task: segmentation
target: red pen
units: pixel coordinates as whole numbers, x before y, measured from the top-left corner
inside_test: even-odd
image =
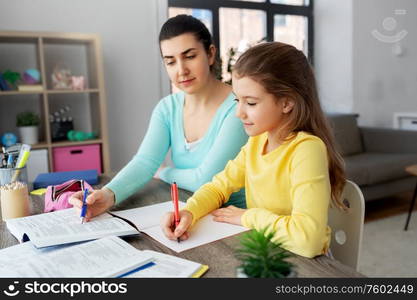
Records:
[[[180,220],[179,212],[178,195],[178,188],[176,182],[173,182],[171,186],[171,198],[173,202],[174,208],[174,216],[175,226],[176,228],[179,224]],[[178,236],[177,240],[178,244],[180,242],[180,238]]]

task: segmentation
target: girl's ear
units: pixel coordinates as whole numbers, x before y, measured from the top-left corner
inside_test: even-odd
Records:
[[[213,65],[215,61],[216,51],[217,51],[215,46],[214,45],[210,45],[209,49],[208,50],[208,56],[209,66],[212,66]]]
[[[293,110],[295,103],[295,101],[293,99],[289,98],[285,98],[282,103],[283,113],[285,113],[285,114],[289,113]]]

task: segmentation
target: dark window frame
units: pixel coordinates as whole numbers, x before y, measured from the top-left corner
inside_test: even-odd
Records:
[[[309,61],[313,64],[314,58],[314,27],[313,4],[314,0],[309,0],[309,5],[299,6],[295,5],[275,4],[267,0],[263,2],[235,1],[227,0],[168,0],[168,7],[188,8],[201,9],[206,9],[212,11],[213,21],[213,36],[215,44],[220,48],[219,12],[220,8],[254,9],[264,11],[266,15],[266,23],[267,41],[274,41],[274,15],[279,14],[287,15],[285,14],[307,17],[308,43],[307,48]]]

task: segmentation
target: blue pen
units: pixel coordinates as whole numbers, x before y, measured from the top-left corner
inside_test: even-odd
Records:
[[[81,211],[81,216],[80,214],[81,220],[81,224],[83,224],[84,223],[87,210],[87,205],[86,201],[88,194],[88,189],[84,189],[83,199],[83,203]]]
[[[7,168],[13,168],[13,156],[14,155],[10,154],[8,156],[7,164]]]

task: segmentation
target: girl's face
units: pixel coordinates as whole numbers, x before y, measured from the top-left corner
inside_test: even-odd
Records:
[[[246,133],[250,136],[255,136],[267,132],[271,134],[278,133],[282,129],[282,125],[287,121],[287,116],[291,111],[294,105],[293,101],[286,98],[276,100],[275,96],[267,92],[261,84],[248,77],[239,78],[233,75],[232,80],[234,93],[237,97],[236,101],[238,101],[236,115],[243,122]]]
[[[209,48],[209,53],[206,52],[202,43],[197,40],[192,33],[186,33],[161,42],[161,49],[162,55],[169,78],[176,87],[189,94],[192,94],[198,91],[205,86],[211,75],[210,66],[214,63],[215,51],[214,45]]]

